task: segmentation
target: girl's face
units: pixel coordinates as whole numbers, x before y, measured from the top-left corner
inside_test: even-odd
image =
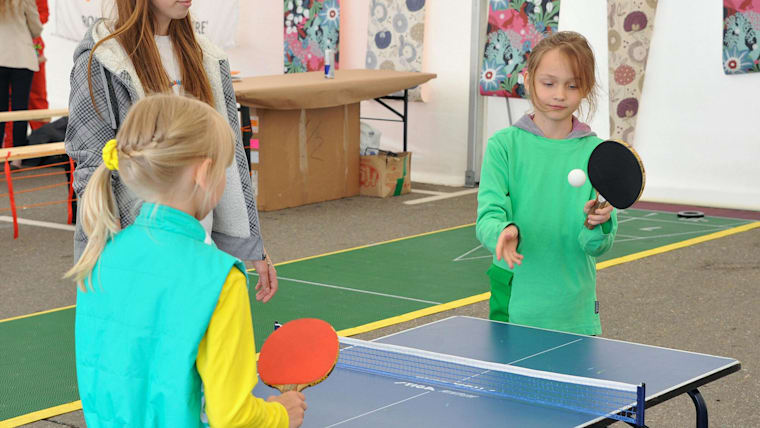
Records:
[[[184,0],[180,1],[176,0],[150,0],[150,5],[158,21],[167,23],[172,20],[180,19],[184,19],[187,15],[192,2],[191,0]]]
[[[539,104],[535,113],[545,119],[556,122],[571,120],[572,115],[578,108],[584,96],[578,86],[579,82],[567,57],[558,49],[554,49],[544,54],[535,72],[530,78],[534,79],[535,97]]]

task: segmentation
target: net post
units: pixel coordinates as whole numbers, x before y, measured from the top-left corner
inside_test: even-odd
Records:
[[[636,418],[636,425],[640,427],[645,427],[645,410],[646,394],[646,390],[645,383],[643,383],[637,387],[637,395]]]

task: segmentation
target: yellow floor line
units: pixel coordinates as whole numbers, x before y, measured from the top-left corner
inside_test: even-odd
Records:
[[[5,322],[26,318],[45,314],[64,310],[76,307],[73,305],[69,306],[61,307],[34,313],[18,316],[0,320],[0,323]]]
[[[1,421],[0,422],[0,428],[11,427],[16,427],[24,424],[28,424],[34,422],[44,419],[79,410],[82,408],[81,401],[77,401],[69,403],[45,409]]]
[[[760,222],[755,222],[713,233],[667,245],[617,258],[598,263],[597,270],[603,269],[612,266],[637,260],[654,255],[660,254],[682,248],[743,232],[760,227]]]
[[[425,308],[404,314],[355,327],[337,331],[338,335],[343,336],[351,336],[389,326],[416,319],[425,316],[483,301],[490,299],[490,292],[484,293],[453,301],[446,303]]]

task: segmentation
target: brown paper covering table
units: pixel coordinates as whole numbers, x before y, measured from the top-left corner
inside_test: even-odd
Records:
[[[254,138],[259,139],[259,159],[257,175],[257,204],[260,211],[267,211],[359,195],[359,102],[364,100],[377,98],[421,84],[435,77],[433,73],[404,72],[389,70],[358,70],[335,70],[335,79],[326,79],[323,72],[312,72],[243,78],[233,84],[238,103],[256,109],[251,114],[258,128],[254,124]]]

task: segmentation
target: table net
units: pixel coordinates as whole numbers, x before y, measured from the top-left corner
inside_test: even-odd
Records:
[[[616,419],[640,426],[644,426],[644,386],[561,374],[431,352],[400,346],[341,337],[341,350],[336,367],[349,370],[474,393],[567,409],[595,416]]]

